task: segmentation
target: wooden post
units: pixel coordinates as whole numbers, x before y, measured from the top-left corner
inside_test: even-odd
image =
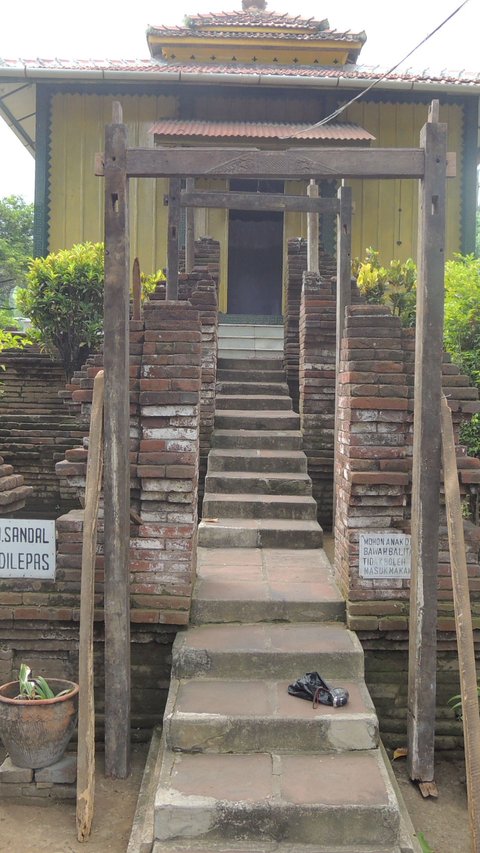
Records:
[[[466,559],[462,510],[451,413],[446,399],[442,394],[442,450],[452,581],[459,665],[466,766],[468,805],[473,853],[480,853],[480,723],[475,654],[468,574]]]
[[[179,237],[180,215],[180,204],[181,182],[180,178],[170,178],[169,183],[168,206],[168,226],[167,249],[167,274],[166,299],[176,301],[178,298],[178,278],[179,256]]]
[[[99,370],[94,380],[93,397],[90,424],[83,531],[81,581],[79,645],[79,682],[80,686],[78,720],[77,794],[76,817],[78,842],[85,841],[90,836],[94,807],[95,767],[95,721],[94,698],[93,641],[95,566],[97,535],[97,524],[102,477],[103,457],[103,428],[104,372]]]
[[[107,126],[105,141],[105,287],[104,310],[105,430],[104,523],[105,595],[105,770],[107,776],[126,778],[130,769],[130,625],[129,602],[129,565],[128,561],[130,522],[129,506],[130,488],[129,447],[130,443],[129,394],[129,285],[128,182],[126,171],[127,131],[117,108],[117,123]]]
[[[335,395],[334,455],[334,482],[333,505],[333,521],[335,520],[336,502],[336,465],[338,422],[338,382],[341,344],[343,336],[345,323],[345,308],[351,304],[351,229],[352,207],[352,188],[345,186],[343,182],[337,193],[339,204],[339,210],[337,216],[337,271],[336,294],[336,355],[335,374],[336,378]]]
[[[434,120],[438,115],[438,102],[433,102],[428,121],[421,133],[421,142],[425,155],[425,173],[419,189],[419,217],[415,371],[412,505],[412,566],[409,631],[408,728],[408,766],[410,777],[421,782],[431,782],[434,778],[434,754],[436,683],[437,584],[441,445],[440,409],[441,405],[443,336],[446,152],[447,126]]]
[[[319,218],[318,213],[307,213],[307,271],[319,273]],[[311,179],[307,188],[307,194],[309,198],[318,198],[319,190],[315,180]]]
[[[186,212],[186,227],[185,250],[185,270],[187,274],[191,273],[193,269],[195,261],[195,212],[193,207],[187,207]],[[187,192],[194,192],[195,188],[195,179],[189,177],[186,181],[186,188]]]
[[[133,304],[132,320],[141,320],[141,297],[142,291],[140,266],[138,257],[136,257],[133,264],[132,275]]]

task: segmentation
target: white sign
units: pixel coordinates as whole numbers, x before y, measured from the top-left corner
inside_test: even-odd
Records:
[[[361,578],[372,579],[392,578],[401,579],[410,578],[411,572],[411,537],[405,534],[385,532],[360,533],[359,550],[359,574]]]
[[[39,580],[55,580],[55,554],[56,550],[55,527],[55,520],[27,520],[17,519],[0,519],[0,578],[25,578]]]

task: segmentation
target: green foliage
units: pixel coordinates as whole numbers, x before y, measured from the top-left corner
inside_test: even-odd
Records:
[[[87,242],[31,261],[27,278],[27,285],[17,295],[17,304],[24,314],[31,319],[32,327],[29,331],[30,336],[50,351],[57,351],[62,361],[67,381],[84,362],[90,351],[98,342],[102,330],[103,306],[104,262],[103,244]]]
[[[18,699],[39,700],[51,699],[65,695],[71,692],[72,688],[68,688],[57,694],[54,693],[45,679],[41,675],[33,679],[30,667],[23,662],[20,666],[18,679],[20,690],[19,694],[14,698]]]
[[[28,204],[20,197],[14,195],[0,199],[0,309],[9,310],[11,294],[16,287],[24,283],[29,259],[33,252],[33,218],[34,208],[33,204]]]
[[[457,694],[449,699],[447,704],[455,711],[455,714],[458,719],[462,719],[463,717],[462,701],[461,694]],[[480,697],[480,685],[477,684],[477,696]]]
[[[475,253],[477,257],[480,257],[480,209],[478,209],[476,215],[476,244]]]
[[[417,837],[421,847],[422,853],[434,853],[433,849],[430,846],[423,833],[424,832],[418,832]]]
[[[155,291],[159,284],[166,281],[166,277],[163,270],[157,270],[155,273],[148,275],[142,272],[141,274],[142,296],[142,300],[148,299]]]
[[[398,260],[392,260],[388,267],[383,267],[379,260],[379,252],[370,247],[366,251],[366,258],[361,262],[358,258],[353,264],[353,271],[356,276],[359,289],[368,302],[388,305],[394,315],[401,317],[403,325],[409,326],[414,325],[415,319],[416,285],[416,267],[413,260],[409,259],[403,263]]]

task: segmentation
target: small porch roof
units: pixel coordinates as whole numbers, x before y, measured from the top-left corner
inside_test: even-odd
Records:
[[[313,120],[312,124],[300,123],[278,123],[222,121],[210,121],[191,119],[172,119],[168,118],[156,121],[151,129],[157,143],[213,140],[225,142],[242,140],[249,141],[284,143],[290,147],[297,142],[303,145],[307,142],[338,142],[344,144],[358,144],[365,146],[374,141],[375,137],[361,126],[351,123],[332,123],[315,128]]]

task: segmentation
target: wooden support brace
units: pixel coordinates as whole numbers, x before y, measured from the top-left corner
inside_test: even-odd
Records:
[[[307,214],[307,272],[319,273],[319,220],[318,213],[313,212]],[[318,186],[314,180],[310,180],[307,190],[307,194],[309,198],[317,198],[319,194],[319,190]]]
[[[445,194],[447,125],[428,121],[421,133],[421,145],[425,153],[425,175],[420,187],[419,204],[418,259],[415,370],[412,509],[412,567],[409,630],[408,729],[408,770],[413,781],[430,782],[434,780],[434,750],[436,695],[436,664],[437,592],[441,445],[440,411],[442,388],[444,289]]]
[[[87,840],[90,835],[94,809],[95,767],[95,719],[94,696],[93,641],[95,567],[97,536],[97,523],[101,489],[103,462],[103,416],[104,394],[104,372],[99,370],[94,381],[92,408],[90,422],[83,531],[80,604],[79,657],[79,685],[77,781],[77,797],[76,814],[77,836],[79,842]]]
[[[105,600],[105,770],[107,776],[125,778],[130,772],[130,615],[129,602],[130,468],[129,459],[130,437],[129,400],[129,290],[128,179],[126,172],[127,130],[121,122],[106,126],[105,153],[105,286],[104,309],[105,429],[104,518]],[[115,118],[122,119],[117,109]]]
[[[186,224],[185,247],[185,271],[188,275],[192,272],[195,261],[195,222],[194,207],[188,207],[186,211]],[[189,177],[186,181],[186,188],[187,192],[193,193],[195,188],[195,179]]]
[[[167,275],[166,296],[167,300],[177,301],[178,297],[179,252],[180,210],[180,203],[181,183],[180,178],[175,177],[170,179],[169,183],[168,206],[168,226],[167,249]]]
[[[465,548],[463,519],[451,413],[446,398],[442,395],[442,449],[452,581],[459,666],[466,767],[468,807],[473,853],[480,853],[480,722],[474,640],[469,587],[469,582]]]
[[[352,189],[342,184],[337,194],[339,209],[337,220],[337,271],[336,294],[336,364],[335,413],[334,444],[334,454],[337,453],[338,419],[338,403],[339,391],[338,382],[341,344],[344,332],[345,320],[345,311],[351,302],[351,263],[352,199]],[[336,501],[336,476],[337,466],[335,461],[334,468],[333,519],[335,519]]]
[[[141,320],[141,299],[142,291],[140,266],[138,256],[134,260],[132,272],[133,307],[132,320]]]

